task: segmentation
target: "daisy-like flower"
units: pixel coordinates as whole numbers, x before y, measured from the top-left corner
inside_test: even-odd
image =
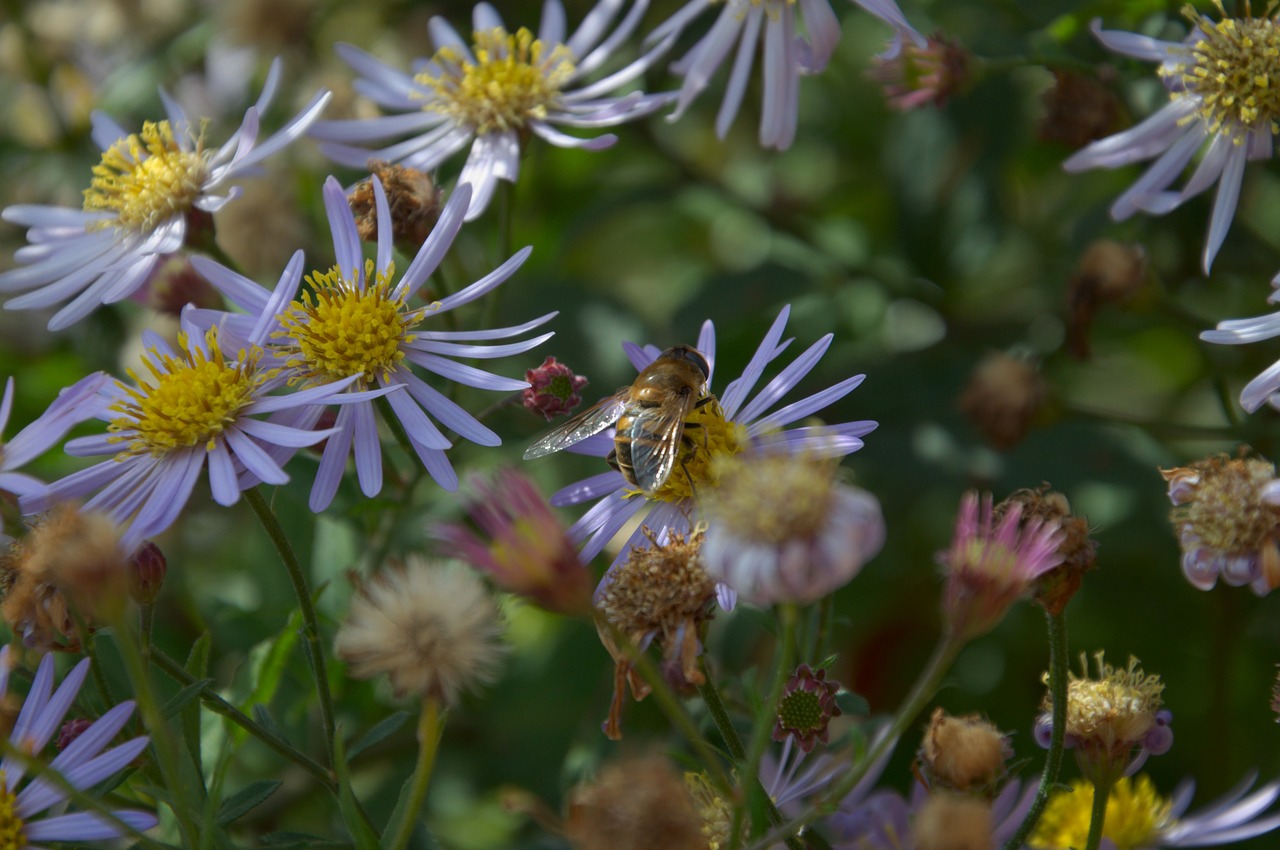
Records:
[[[986,633],[998,624],[1012,604],[1029,593],[1035,580],[1063,561],[1058,548],[1063,536],[1056,523],[1035,517],[1021,523],[1021,504],[1012,505],[998,522],[993,517],[992,499],[989,494],[981,498],[971,490],[962,500],[950,549],[938,555],[945,571],[943,609],[950,631],[963,639],[971,639]]]
[[[1195,783],[1189,778],[1182,781],[1169,798],[1161,797],[1148,777],[1141,775],[1133,779],[1121,778],[1111,787],[1103,829],[1103,840],[1118,850],[1159,850],[1163,848],[1196,847],[1235,844],[1280,828],[1280,812],[1261,817],[1280,795],[1280,783],[1272,782],[1250,793],[1257,775],[1246,776],[1236,787],[1207,807],[1191,814],[1184,814],[1192,799]],[[1090,823],[1094,788],[1089,783],[1077,780],[1069,788],[1054,793],[1027,845],[1035,850],[1064,850],[1085,845]]]
[[[814,368],[833,340],[831,333],[821,338],[771,379],[755,397],[748,399],[767,367],[792,343],[781,338],[791,309],[787,305],[774,322],[741,376],[727,384],[720,400],[698,405],[686,423],[686,433],[698,429],[689,451],[662,486],[649,493],[636,490],[619,471],[601,473],[560,490],[550,500],[557,507],[598,500],[570,529],[571,537],[584,542],[583,561],[593,559],[642,509],[651,508],[643,523],[656,534],[668,529],[687,534],[698,517],[695,494],[708,493],[719,485],[714,459],[734,455],[749,448],[764,452],[778,452],[814,458],[840,458],[863,447],[862,437],[874,430],[878,423],[865,420],[825,426],[786,428],[843,398],[863,381],[865,375],[855,375],[821,391],[769,413],[770,409]],[[613,431],[607,430],[570,447],[570,451],[604,458],[614,449]],[[623,348],[637,370],[643,370],[662,353],[655,347],[626,343]],[[713,369],[707,387],[714,379],[715,343],[714,325],[708,320],[701,329],[697,346]],[[626,558],[633,547],[644,545],[644,533],[638,529],[625,544],[615,564]]]
[[[1226,320],[1218,324],[1215,330],[1202,332],[1199,337],[1208,342],[1233,345],[1249,344],[1280,336],[1280,312],[1244,319]],[[1249,413],[1255,412],[1265,403],[1280,411],[1280,359],[1249,382],[1240,393],[1240,406]],[[1269,304],[1280,302],[1280,273],[1270,281],[1274,291],[1268,299]]]
[[[1160,216],[1217,183],[1202,263],[1207,274],[1226,235],[1238,202],[1245,162],[1273,156],[1273,136],[1280,127],[1280,87],[1273,82],[1280,73],[1280,29],[1275,16],[1229,18],[1220,0],[1214,0],[1222,20],[1215,22],[1188,5],[1185,12],[1194,29],[1182,42],[1171,42],[1127,32],[1102,30],[1099,20],[1093,23],[1094,34],[1104,46],[1117,53],[1160,64],[1158,72],[1170,94],[1170,102],[1137,126],[1089,145],[1063,162],[1066,170],[1076,172],[1096,168],[1114,168],[1145,160],[1156,159],[1144,174],[1111,205],[1111,217],[1121,221],[1140,211]],[[1168,188],[1207,140],[1208,147],[1198,166],[1179,192]]]
[[[122,703],[109,710],[85,729],[48,763],[48,769],[62,777],[62,783],[51,778],[34,778],[18,790],[31,764],[18,753],[38,758],[54,736],[89,672],[90,659],[82,660],[54,690],[54,655],[44,655],[6,745],[11,750],[0,762],[0,819],[9,846],[38,849],[50,842],[83,842],[116,839],[155,827],[159,820],[148,811],[113,809],[110,817],[96,811],[64,812],[69,795],[66,785],[83,792],[124,769],[143,752],[150,740],[145,735],[108,749],[107,744],[124,728],[134,710],[133,700]],[[10,647],[0,648],[0,698],[7,696],[11,665]]]
[[[65,448],[73,456],[111,456],[106,460],[64,478],[19,501],[25,513],[43,512],[64,501],[89,497],[83,509],[102,513],[125,529],[121,544],[124,552],[132,552],[142,541],[168,528],[177,518],[207,464],[212,498],[223,506],[235,504],[243,487],[238,478],[245,472],[253,483],[284,484],[289,478],[266,447],[283,448],[285,457],[334,433],[287,426],[259,419],[259,415],[327,402],[355,379],[348,378],[287,395],[270,395],[286,382],[262,351],[270,324],[261,321],[249,334],[246,346],[235,345],[230,355],[216,327],[203,333],[186,321],[176,350],[154,332],[144,333],[143,372],[128,371],[133,387],[120,381],[104,386],[85,411],[108,423],[108,434],[74,439]]]
[[[430,60],[416,60],[412,74],[390,67],[352,45],[338,44],[337,53],[360,75],[355,90],[394,113],[377,118],[318,122],[311,130],[326,154],[337,163],[363,169],[371,158],[396,162],[423,171],[431,171],[469,144],[471,149],[458,181],[475,187],[468,221],[484,213],[499,180],[516,181],[522,146],[532,134],[558,147],[600,150],[617,141],[611,134],[584,139],[567,134],[558,128],[597,128],[617,125],[646,116],[672,101],[672,94],[615,93],[642,75],[669,46],[674,35],[622,69],[592,82],[585,82],[631,35],[648,6],[647,0],[636,1],[611,33],[607,29],[624,4],[619,0],[600,0],[572,35],[566,37],[566,16],[561,0],[546,0],[538,34],[523,27],[514,32],[507,30],[496,8],[480,2],[473,11],[473,41],[470,46],[444,18],[432,17],[429,30],[437,51]],[[412,137],[384,148],[368,148],[363,145],[408,134]]]
[[[1182,551],[1181,564],[1184,575],[1191,584],[1201,590],[1211,590],[1220,578],[1230,586],[1248,585],[1260,597],[1280,585],[1280,485],[1273,463],[1260,458],[1215,456],[1196,462],[1186,467],[1162,470],[1174,508],[1170,516]]]
[[[70,387],[63,390],[44,413],[6,442],[0,439],[0,491],[20,496],[37,491],[46,485],[33,477],[16,470],[60,441],[73,426],[89,417],[85,412],[86,403],[92,401],[109,378],[104,373],[98,372],[85,377]],[[14,392],[14,382],[11,376],[6,382],[4,394],[0,401],[0,438],[12,412]]]
[[[829,723],[832,718],[842,713],[835,699],[841,685],[836,681],[826,682],[826,669],[820,669],[816,673],[806,664],[801,664],[786,683],[778,705],[777,714],[772,736],[774,741],[784,741],[794,739],[803,752],[811,752],[818,742],[827,743],[829,739]]]
[[[526,352],[551,337],[551,332],[519,342],[491,346],[472,343],[514,337],[554,318],[554,312],[517,326],[477,331],[431,331],[422,326],[425,321],[480,298],[507,280],[526,260],[532,249],[524,248],[486,276],[455,293],[420,308],[409,303],[441,261],[461,227],[471,192],[465,183],[453,192],[432,232],[404,273],[397,280],[389,205],[377,176],[372,179],[379,223],[375,258],[365,260],[352,211],[340,184],[330,176],[322,192],[334,243],[336,265],[305,276],[311,290],[295,298],[303,264],[301,252],[296,253],[273,293],[212,261],[195,257],[194,264],[206,278],[251,315],[200,314],[198,320],[218,324],[237,334],[250,323],[262,323],[268,328],[276,355],[290,381],[311,384],[345,380],[351,393],[337,414],[334,434],[327,440],[310,497],[310,509],[318,512],[330,505],[353,451],[358,480],[365,495],[374,496],[381,490],[383,464],[372,398],[362,392],[379,387],[425,468],[442,487],[455,491],[459,481],[444,451],[452,445],[431,417],[467,440],[485,446],[500,445],[500,437],[411,370],[412,365],[466,386],[508,392],[523,390],[528,383],[491,374],[450,358],[494,358]],[[314,405],[281,414],[276,420],[296,428],[311,428],[325,408]]]
[[[725,95],[716,119],[716,135],[723,139],[739,110],[755,58],[758,43],[763,43],[763,103],[758,140],[763,147],[784,150],[793,142],[798,120],[800,75],[817,73],[825,68],[842,34],[838,20],[828,0],[727,0],[714,24],[683,57],[672,65],[672,70],[684,78],[676,107],[669,120],[678,120],[704,89],[736,45],[736,52]],[[904,35],[924,49],[928,41],[910,26],[894,0],[852,0],[858,5],[895,28],[895,36],[884,58],[898,55]],[[648,43],[671,37],[716,4],[718,0],[691,0],[647,37]],[[801,18],[808,37],[799,34]]]
[[[271,102],[282,74],[278,58],[272,65],[259,100],[247,111],[238,130],[217,150],[206,144],[203,122],[192,122],[180,105],[161,90],[167,119],[145,123],[138,133],[130,133],[102,112],[94,112],[92,137],[103,151],[102,161],[95,167],[82,209],[21,204],[5,208],[0,218],[28,228],[29,245],[14,254],[21,267],[0,274],[0,293],[28,292],[5,302],[5,309],[37,309],[68,301],[49,321],[49,330],[61,330],[79,321],[100,305],[117,302],[137,291],[164,257],[179,250],[196,235],[207,239],[212,215],[240,193],[237,188],[225,189],[228,181],[250,174],[256,165],[297,139],[323,110],[330,93],[321,92],[279,131],[258,143],[259,118]]]

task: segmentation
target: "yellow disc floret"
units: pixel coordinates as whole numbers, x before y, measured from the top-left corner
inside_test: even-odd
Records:
[[[336,266],[325,272],[315,272],[305,278],[313,289],[294,301],[281,317],[282,330],[275,337],[288,337],[288,368],[301,370],[303,378],[328,381],[359,375],[365,385],[379,378],[387,379],[404,357],[402,346],[417,338],[409,331],[425,318],[427,307],[409,311],[403,297],[391,297],[391,281],[395,271],[393,263],[381,271],[375,271],[373,260],[365,264],[366,284],[363,288],[350,280],[355,273],[345,277]]]
[[[256,368],[261,351],[242,352],[238,360],[228,362],[218,344],[217,329],[213,328],[206,333],[208,352],[189,345],[185,334],[178,339],[182,354],[176,357],[161,353],[153,347],[145,361],[151,379],[140,378],[132,369],[127,372],[138,388],[119,384],[128,396],[109,408],[120,415],[110,422],[108,430],[120,434],[111,440],[129,443],[122,454],[159,456],[170,452],[203,444],[211,451],[218,436],[237,419],[240,411],[253,401],[258,387],[267,376]]]
[[[1099,678],[1089,679],[1086,659],[1081,655],[1082,676],[1069,675],[1066,732],[1080,740],[1078,746],[1095,746],[1121,755],[1140,742],[1155,723],[1155,715],[1161,704],[1161,696],[1164,686],[1158,675],[1143,673],[1136,658],[1130,657],[1127,668],[1121,669],[1106,663],[1102,651],[1094,655]]]
[[[1267,126],[1273,135],[1280,131],[1280,31],[1272,17],[1228,18],[1220,0],[1214,1],[1224,19],[1215,23],[1188,6],[1185,13],[1198,29],[1201,37],[1182,48],[1182,60],[1161,72],[1176,81],[1200,101],[1197,111],[1211,133],[1228,132],[1237,144],[1242,143],[1248,131]],[[1183,96],[1179,91],[1173,97]]]
[[[499,27],[474,33],[474,63],[455,47],[446,46],[439,49],[432,60],[439,73],[425,72],[416,76],[415,81],[432,89],[436,96],[425,108],[446,114],[480,134],[523,129],[528,119],[545,119],[549,108],[558,105],[561,89],[572,77],[574,70],[572,53],[565,45],[558,45],[550,49],[523,27],[513,35]]]
[[[713,396],[710,401],[697,405],[685,421],[684,438],[687,446],[664,484],[647,495],[656,500],[679,502],[693,497],[699,490],[717,488],[720,478],[715,459],[736,455],[745,448],[747,441],[746,428],[727,419],[718,401]],[[641,495],[642,491],[628,491],[628,495]]]
[[[1155,845],[1158,831],[1166,826],[1170,816],[1170,803],[1159,796],[1148,778],[1143,775],[1133,780],[1123,776],[1114,783],[1107,804],[1102,836],[1112,841],[1118,850],[1134,850]],[[1041,850],[1063,850],[1085,846],[1089,831],[1093,798],[1093,786],[1086,782],[1078,780],[1072,783],[1071,791],[1056,792],[1051,798],[1027,846]]]
[[[25,825],[16,812],[16,795],[9,790],[4,771],[0,771],[0,850],[19,850],[27,845]]]
[[[171,217],[188,212],[198,197],[208,173],[208,162],[203,147],[203,136],[195,138],[194,150],[182,150],[168,121],[145,122],[140,134],[132,134],[118,141],[103,153],[101,162],[94,166],[90,188],[85,190],[84,210],[115,212],[115,218],[102,224],[146,233]]]

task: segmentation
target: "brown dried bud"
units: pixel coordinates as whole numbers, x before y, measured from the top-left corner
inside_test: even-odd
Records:
[[[153,541],[145,541],[130,559],[130,593],[135,602],[141,605],[147,605],[153,603],[161,588],[167,572],[167,561],[163,553]]]
[[[56,747],[59,752],[63,751],[85,732],[95,722],[88,718],[74,718],[65,722],[60,729],[56,741]]]
[[[418,170],[380,160],[369,160],[368,168],[381,182],[389,207],[395,245],[409,256],[415,255],[429,235],[441,213],[440,194],[429,175]],[[378,233],[375,193],[370,179],[358,183],[353,190],[349,200],[360,238],[365,241],[377,241]]]
[[[1094,241],[1084,253],[1067,286],[1067,348],[1076,358],[1085,359],[1090,355],[1089,332],[1098,307],[1105,303],[1126,301],[1139,291],[1147,279],[1147,259],[1143,246],[1104,239]]]
[[[992,794],[1005,774],[1005,766],[1012,753],[1008,738],[988,721],[975,714],[962,717],[952,717],[941,708],[936,708],[926,731],[917,758],[921,774],[932,789],[942,788],[965,792],[971,791]]]
[[[994,353],[987,356],[974,370],[966,387],[958,401],[959,409],[992,446],[1000,450],[1007,450],[1022,440],[1043,403],[1046,393],[1045,383],[1037,368],[1024,360],[1002,353]]]
[[[931,795],[917,814],[912,829],[913,841],[910,846],[917,850],[991,850],[994,844],[990,804],[983,800],[949,793],[936,793]]]
[[[1047,483],[1038,488],[1018,490],[995,508],[996,515],[1001,516],[1015,504],[1020,505],[1024,521],[1033,517],[1058,522],[1062,537],[1058,550],[1064,560],[1038,579],[1033,590],[1033,599],[1052,613],[1060,614],[1081,585],[1084,573],[1096,568],[1096,542],[1091,538],[1087,517],[1072,515],[1068,500],[1063,494],[1050,490]]]
[[[1111,134],[1117,127],[1121,113],[1121,105],[1115,94],[1098,78],[1067,70],[1054,70],[1055,83],[1043,95],[1045,112],[1038,127],[1037,135],[1044,142],[1059,143],[1075,149]]]
[[[692,799],[681,777],[665,758],[654,755],[621,760],[605,767],[594,782],[579,787],[571,793],[565,831],[572,845],[580,850],[706,850],[708,844]]]

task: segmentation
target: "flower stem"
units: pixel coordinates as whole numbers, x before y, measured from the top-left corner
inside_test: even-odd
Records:
[[[1049,643],[1049,682],[1052,728],[1050,745],[1037,792],[1032,804],[1015,834],[1004,845],[1003,850],[1019,850],[1033,831],[1048,802],[1050,794],[1057,780],[1064,754],[1068,678],[1067,633],[1065,616],[1061,613],[1055,614],[1046,609]]]
[[[1090,827],[1085,850],[1098,850],[1102,836],[1106,816],[1106,812],[1112,783],[1110,779],[1096,780],[1093,790],[1094,795],[1092,805]]]
[[[405,850],[411,837],[427,794],[446,718],[440,711],[439,701],[427,695],[423,700],[417,731],[419,751],[407,804],[395,835],[390,842],[382,845],[389,850]]]
[[[326,750],[330,763],[333,763],[335,732],[334,711],[327,678],[327,668],[321,643],[317,616],[306,578],[290,543],[273,510],[256,487],[244,491],[245,499],[259,519],[280,556],[293,586],[303,617],[304,629],[310,662],[316,683],[324,729]]]

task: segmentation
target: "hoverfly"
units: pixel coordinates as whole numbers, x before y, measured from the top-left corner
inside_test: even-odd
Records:
[[[615,445],[607,460],[633,485],[643,491],[652,492],[664,484],[675,466],[684,440],[685,419],[704,398],[711,369],[706,357],[694,347],[682,345],[667,349],[639,373],[635,381],[554,429],[532,445],[522,456],[528,461],[564,449],[598,433],[616,422]]]

